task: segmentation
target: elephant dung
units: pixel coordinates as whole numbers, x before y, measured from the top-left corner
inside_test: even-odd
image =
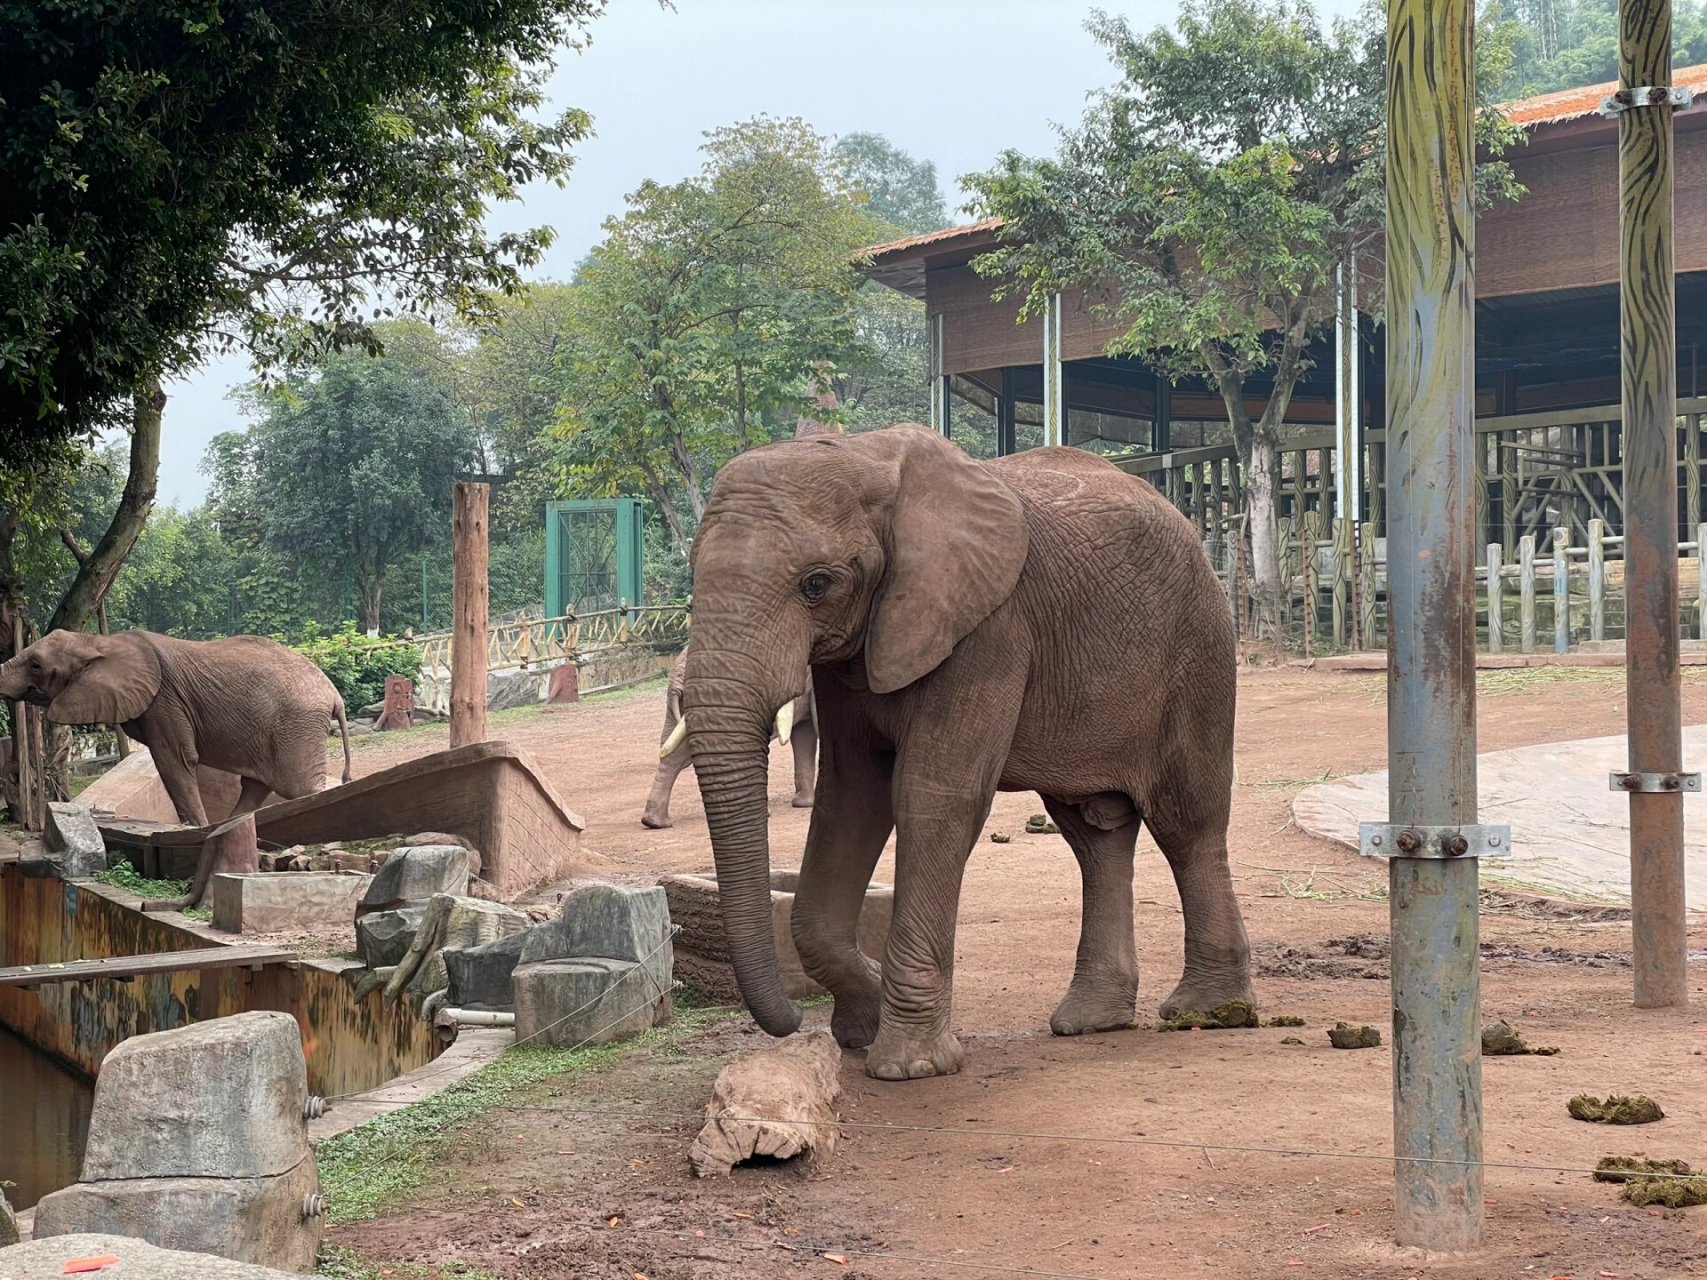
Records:
[[[516,1041],[540,1045],[573,1048],[631,1038],[667,1020],[671,1010],[670,992],[649,981],[645,968],[636,962],[594,957],[522,963],[512,973]]]
[[[491,942],[471,947],[446,947],[441,951],[449,983],[447,1001],[451,1007],[466,1009],[502,1010],[511,1008],[513,1000],[513,975],[533,930],[524,930]]]
[[[1660,1121],[1665,1114],[1659,1104],[1644,1095],[1612,1095],[1602,1100],[1585,1094],[1573,1097],[1567,1104],[1568,1113],[1574,1118],[1583,1121],[1621,1125],[1645,1124]]]
[[[374,912],[358,918],[355,925],[358,953],[367,967],[374,970],[398,964],[407,953],[425,913],[425,907],[408,907]]]
[[[1559,1053],[1558,1046],[1531,1047],[1508,1022],[1501,1020],[1484,1027],[1481,1033],[1481,1052],[1483,1056],[1551,1056]]]
[[[1328,1030],[1327,1034],[1333,1047],[1337,1049],[1356,1049],[1378,1047],[1381,1043],[1380,1033],[1376,1028],[1365,1025],[1352,1025],[1339,1021],[1334,1028]]]
[[[107,869],[107,853],[101,833],[88,806],[75,803],[53,802],[49,804],[43,839],[48,858],[63,879],[89,878]]]
[[[177,1249],[163,1249],[136,1238],[102,1233],[79,1233],[29,1241],[0,1250],[0,1275],[13,1280],[63,1280],[67,1263],[80,1259],[112,1255],[122,1260],[108,1274],[118,1277],[152,1280],[303,1280],[295,1273]]]
[[[107,1055],[98,1074],[80,1182],[44,1198],[37,1207],[34,1228],[37,1239],[85,1231],[101,1231],[293,1270],[311,1267],[322,1235],[319,1217],[304,1218],[305,1201],[321,1189],[308,1139],[306,1066],[296,1020],[282,1012],[254,1011],[127,1039]]]
[[[778,1045],[734,1061],[719,1072],[707,1110],[708,1119],[689,1149],[689,1161],[697,1177],[729,1174],[735,1165],[760,1157],[782,1160],[803,1156],[813,1163],[832,1155],[840,1135],[837,1108],[841,1051],[828,1032],[790,1037]]]
[[[464,895],[467,891],[470,870],[467,850],[459,844],[408,846],[396,850],[377,871],[356,909],[358,917],[377,911],[424,904],[437,894]]]

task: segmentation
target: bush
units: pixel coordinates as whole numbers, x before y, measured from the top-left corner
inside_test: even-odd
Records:
[[[412,644],[392,638],[370,638],[357,632],[353,623],[346,623],[337,631],[323,636],[312,622],[307,628],[302,641],[292,647],[309,658],[327,674],[343,698],[348,713],[354,715],[362,708],[382,699],[386,677],[391,675],[418,676],[421,664],[420,651]]]

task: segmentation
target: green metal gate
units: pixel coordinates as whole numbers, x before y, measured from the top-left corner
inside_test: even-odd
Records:
[[[629,498],[548,501],[545,520],[547,532],[545,600],[547,616],[580,615],[642,603],[643,510],[640,500]]]

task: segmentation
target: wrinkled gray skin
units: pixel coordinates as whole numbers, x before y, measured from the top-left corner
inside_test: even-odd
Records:
[[[810,672],[803,673],[801,685],[808,692],[794,700],[794,722],[790,742],[794,760],[795,790],[792,805],[797,808],[811,808],[815,781],[817,745]],[[690,745],[685,740],[660,760],[641,820],[643,826],[653,829],[666,829],[674,825],[669,813],[670,801],[678,775],[692,764]],[[681,710],[680,698],[687,656],[685,648],[673,662],[667,685],[665,717],[660,737],[661,748],[680,720]]]
[[[768,726],[807,662],[813,671],[821,755],[816,797],[793,913],[793,939],[807,972],[835,995],[832,1029],[843,1046],[869,1046],[866,1072],[889,1081],[955,1072],[964,1055],[949,1027],[956,917],[963,871],[997,790],[1036,790],[1080,863],[1084,905],[1074,976],[1050,1023],[1059,1035],[1132,1026],[1137,992],[1132,885],[1135,842],[1145,823],[1168,861],[1182,900],[1185,932],[1184,977],[1161,1006],[1164,1014],[1251,996],[1248,941],[1230,881],[1227,850],[1236,667],[1230,612],[1192,526],[1152,487],[1081,450],[1048,447],[980,464],[928,429],[907,425],[859,435],[786,441],[738,456],[718,474],[694,547],[694,627],[681,701],[713,844],[732,962],[754,1019],[773,1036],[797,1030],[801,1011],[784,995],[772,941],[766,800]],[[897,837],[894,919],[880,971],[857,950],[855,924],[874,866],[893,830]]]
[[[115,724],[149,748],[155,767],[182,823],[201,827],[209,822],[197,780],[197,764],[238,775],[243,782],[232,816],[257,809],[271,792],[290,800],[318,792],[327,774],[326,739],[329,723],[335,719],[344,738],[344,782],[350,781],[350,751],[343,701],[325,674],[308,659],[268,639],[248,635],[210,641],[188,641],[132,629],[109,636],[67,631],[53,631],[0,667],[0,697],[42,705],[50,722],[73,724]]]

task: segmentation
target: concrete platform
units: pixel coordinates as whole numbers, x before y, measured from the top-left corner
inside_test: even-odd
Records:
[[[365,874],[340,872],[265,872],[248,874],[217,873],[208,880],[207,903],[213,911],[213,927],[228,933],[276,933],[346,925],[353,919],[354,909],[373,878]]]
[[[1508,823],[1512,829],[1512,857],[1482,860],[1482,880],[1575,900],[1627,904],[1630,900],[1628,795],[1608,789],[1608,773],[1627,768],[1625,737],[1621,736],[1569,741],[1481,754],[1478,759],[1480,817],[1484,823]],[[1387,820],[1387,774],[1384,770],[1346,777],[1305,789],[1293,800],[1293,817],[1305,832],[1356,849],[1359,822]],[[1707,911],[1707,793],[1685,795],[1687,907],[1692,911]],[[1683,730],[1683,759],[1685,770],[1707,770],[1707,724]]]

